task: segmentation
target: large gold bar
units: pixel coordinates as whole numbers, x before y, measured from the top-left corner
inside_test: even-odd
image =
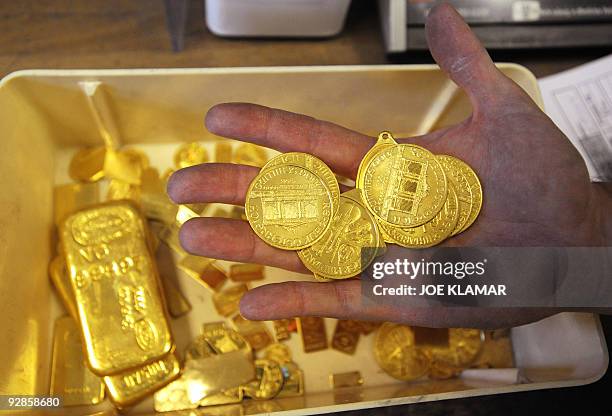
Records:
[[[137,369],[113,376],[106,376],[103,380],[108,390],[110,399],[117,407],[122,408],[133,404],[152,394],[178,377],[180,373],[180,364],[175,354],[170,352],[166,357]]]
[[[172,350],[173,343],[164,308],[157,271],[147,245],[145,224],[135,208],[127,202],[113,202],[79,212],[68,218],[61,229],[60,235],[75,297],[89,364],[94,373],[102,376],[111,375],[145,365],[163,357]]]
[[[68,315],[57,319],[55,323],[50,394],[54,396],[61,396],[63,400],[62,405],[69,406],[90,405],[100,403],[104,397],[104,385],[98,376],[92,373],[85,363],[79,329],[75,320]]]

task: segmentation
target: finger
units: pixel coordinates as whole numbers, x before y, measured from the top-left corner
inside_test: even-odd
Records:
[[[295,151],[309,153],[323,160],[331,169],[340,174],[352,178],[356,176],[358,163],[366,152],[374,144],[374,139],[329,122],[318,120],[311,117],[254,104],[240,103],[226,103],[217,105],[210,109],[207,114],[205,123],[208,130],[215,134],[231,138],[250,142],[285,152]]]
[[[210,203],[214,202],[238,205],[244,205],[246,193],[250,184],[259,172],[258,168],[250,166],[225,163],[206,163],[181,169],[173,173],[168,181],[167,190],[168,194],[173,201],[180,204],[191,203]]]
[[[295,252],[283,250],[268,245],[256,236],[246,221],[221,218],[202,218],[192,218],[184,223],[180,230],[179,236],[181,244],[186,251],[193,254],[217,259],[247,263],[263,264],[299,272],[308,272]]]
[[[394,302],[387,303],[384,299],[373,299],[363,296],[360,280],[347,280],[329,283],[309,282],[289,282],[265,285],[248,291],[241,299],[240,310],[244,317],[251,320],[272,320],[303,316],[317,316],[341,319],[350,319],[397,322],[409,325],[431,327],[455,327],[500,328],[518,325],[538,320],[557,312],[549,309],[487,308],[487,313],[483,313],[483,309],[474,307],[425,307],[411,308],[407,301],[405,306],[400,307]]]
[[[487,52],[477,38],[454,8],[447,3],[443,3],[433,8],[428,15],[426,23],[426,30],[428,45],[432,55],[441,68],[448,74],[453,81],[465,90],[470,97],[475,112],[488,108],[479,104],[486,102],[489,106],[498,101],[500,96],[500,89],[510,81],[496,68]]]

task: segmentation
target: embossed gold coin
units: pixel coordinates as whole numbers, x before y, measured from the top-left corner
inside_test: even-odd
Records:
[[[454,157],[446,155],[437,155],[436,157],[442,166],[449,182],[453,187],[457,195],[459,206],[459,214],[456,226],[451,235],[455,235],[459,233],[468,220],[470,215],[473,202],[472,191],[466,175],[458,165],[461,161]]]
[[[448,335],[448,345],[440,346],[434,345],[426,346],[422,346],[423,352],[440,365],[440,367],[463,368],[467,367],[475,361],[482,348],[484,341],[484,335],[483,331],[477,329],[463,328],[450,328]]]
[[[257,235],[268,244],[278,248],[289,250],[298,250],[312,245],[321,239],[330,226],[333,214],[332,197],[322,178],[312,171],[300,166],[284,164],[279,166],[274,166],[262,171],[252,182],[247,192],[245,208],[247,218],[252,228]]]
[[[424,148],[410,144],[399,144],[386,147],[374,154],[363,168],[362,189],[363,198],[366,205],[380,222],[397,227],[414,227],[425,223],[432,219],[440,210],[444,204],[447,196],[447,181],[445,173],[433,154]]]
[[[456,226],[459,214],[459,205],[457,196],[452,185],[448,186],[448,197],[443,207],[436,215],[433,219],[426,223],[415,227],[407,228],[392,227],[384,223],[380,223],[380,227],[389,238],[395,243],[404,247],[413,248],[422,248],[431,247],[440,243],[450,236]]]
[[[375,219],[362,204],[343,194],[340,198],[340,205],[330,227],[321,240],[306,249],[298,251],[298,255],[306,267],[313,272],[316,276],[331,279],[340,279],[349,278],[357,275],[368,266],[377,254],[382,242]]]
[[[321,178],[325,184],[331,195],[333,214],[337,211],[339,204],[340,191],[338,182],[334,174],[328,166],[321,160],[307,153],[295,152],[281,154],[276,156],[266,163],[262,169],[264,171],[271,167],[289,164],[303,167],[313,172]]]
[[[430,367],[430,361],[427,355],[415,346],[415,338],[414,333],[410,327],[398,324],[385,322],[378,329],[374,343],[374,352],[375,358],[380,367],[388,374],[397,379],[406,381],[416,379],[426,375]]]
[[[472,204],[469,216],[466,222],[458,232],[463,232],[472,225],[478,216],[482,207],[483,199],[483,191],[482,186],[478,177],[472,168],[464,162],[455,158],[454,164],[456,169],[459,169],[467,179],[472,195]]]

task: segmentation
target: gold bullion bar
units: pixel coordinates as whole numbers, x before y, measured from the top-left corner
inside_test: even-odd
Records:
[[[75,297],[89,364],[95,373],[102,376],[115,374],[156,361],[168,353],[173,345],[170,329],[166,317],[157,271],[147,243],[145,223],[135,208],[128,202],[113,202],[78,212],[67,219],[61,230],[60,235]]]
[[[232,157],[233,149],[231,143],[223,142],[218,142],[215,146],[215,162],[220,163],[232,163]]]
[[[292,328],[295,328],[295,321],[292,317],[291,319],[284,319],[276,320],[272,321],[273,323],[276,341],[282,341],[290,339]]]
[[[65,308],[72,318],[78,321],[78,315],[77,308],[71,283],[70,277],[66,269],[64,258],[61,256],[57,256],[50,262],[49,271],[50,276],[56,290]]]
[[[91,372],[85,363],[79,327],[74,319],[69,316],[59,317],[55,322],[50,391],[50,395],[63,397],[63,406],[93,405],[100,403],[104,397],[104,385],[101,379]]]
[[[232,315],[238,311],[240,299],[248,290],[248,286],[245,284],[239,284],[218,292],[213,293],[212,299],[215,308],[218,313],[223,316],[228,317]]]
[[[230,268],[229,276],[232,281],[239,282],[251,281],[258,280],[262,280],[264,277],[264,266],[256,264],[232,264]]]
[[[180,375],[180,364],[177,357],[174,353],[169,353],[166,357],[136,369],[125,372],[117,375],[107,376],[103,378],[105,384],[108,390],[110,399],[117,407],[122,408],[129,406],[139,401],[158,390],[175,379]]]
[[[320,317],[302,317],[297,319],[298,331],[301,337],[303,348],[305,352],[312,352],[326,349],[328,345],[324,319]]]
[[[261,350],[274,342],[264,323],[260,321],[251,321],[246,319],[240,315],[236,315],[232,320],[238,331],[245,339],[254,350]]]
[[[348,354],[354,354],[357,346],[362,328],[360,324],[356,321],[348,320],[338,320],[334,332],[332,339],[332,348]]]
[[[330,383],[332,388],[336,389],[338,388],[355,387],[363,385],[364,381],[363,377],[359,371],[350,371],[352,372],[336,373],[330,375]]]
[[[54,214],[55,224],[59,227],[64,219],[69,215],[85,207],[99,203],[100,198],[99,191],[99,183],[66,184],[54,187]]]

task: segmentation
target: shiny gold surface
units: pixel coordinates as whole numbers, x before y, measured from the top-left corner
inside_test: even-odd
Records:
[[[61,396],[63,400],[62,405],[69,406],[90,405],[100,403],[104,397],[104,385],[101,379],[91,372],[85,363],[79,327],[74,319],[69,316],[59,317],[55,322],[53,349],[51,372],[50,395]]]
[[[330,226],[333,214],[332,197],[324,182],[316,173],[300,166],[284,164],[280,166],[274,166],[261,172],[253,181],[248,189],[245,208],[249,223],[256,234],[269,245],[288,250],[296,250],[310,246],[320,239]]]
[[[162,301],[156,269],[147,245],[144,222],[135,209],[127,203],[111,203],[80,212],[68,218],[61,230],[61,239],[65,252],[65,256],[78,308],[78,313],[90,367],[97,375],[111,375],[155,361],[168,353],[172,346],[172,340]]]
[[[178,267],[191,277],[195,279],[196,281],[212,291],[220,290],[227,279],[227,277],[224,272],[214,265],[214,260],[209,258],[187,254],[178,262]]]
[[[215,309],[221,315],[227,317],[232,315],[238,311],[240,299],[248,290],[247,284],[239,284],[215,293],[214,292],[212,298]]]
[[[187,143],[180,146],[177,150],[174,156],[174,163],[176,168],[183,168],[207,162],[208,160],[208,154],[205,148],[200,144],[196,142],[191,143]]]
[[[279,363],[268,359],[260,359],[255,360],[256,372],[256,379],[242,386],[245,395],[256,400],[264,400],[274,398],[281,390],[284,383],[284,377]]]
[[[215,144],[215,163],[232,163],[232,157],[233,149],[231,143],[224,141],[220,141]]]
[[[256,264],[231,264],[229,272],[229,276],[232,281],[239,282],[246,282],[251,281],[260,280],[264,279],[264,266]]]
[[[251,321],[244,318],[238,314],[232,320],[237,330],[254,350],[260,350],[265,348],[273,342],[272,336],[268,331],[264,322],[260,321]]]
[[[451,328],[447,330],[448,332],[448,345],[432,345],[422,346],[421,348],[433,361],[437,362],[442,366],[458,369],[470,366],[477,358],[483,346],[484,340],[484,335],[483,331],[477,329],[459,328]]]
[[[296,319],[297,321],[298,331],[301,337],[304,351],[309,352],[319,351],[327,348],[328,346],[327,337],[325,327],[325,321],[319,317],[301,317]]]
[[[121,407],[125,407],[133,404],[152,394],[179,376],[180,370],[180,364],[174,353],[169,353],[166,357],[133,370],[123,373],[111,376],[107,376],[103,378],[105,384],[109,393],[109,397],[116,406]]]
[[[100,198],[99,191],[99,187],[98,183],[84,183],[80,184],[67,184],[54,187],[54,215],[56,227],[58,226],[71,214],[85,207],[98,203]]]
[[[459,204],[459,216],[455,228],[452,233],[452,235],[458,234],[469,219],[473,203],[472,189],[471,188],[466,175],[463,171],[460,160],[451,156],[443,155],[436,155],[437,159],[443,168],[450,184],[456,192]]]
[[[332,338],[331,344],[332,348],[347,354],[354,354],[360,337],[362,327],[357,321],[340,319],[337,322]]]
[[[306,267],[318,276],[331,279],[340,279],[353,277],[361,272],[375,257],[378,253],[378,247],[382,244],[376,221],[366,208],[354,199],[343,195],[340,199],[340,207],[333,219],[331,226],[319,241],[305,249],[298,251],[298,255]]]
[[[358,371],[350,371],[352,372],[336,373],[330,375],[330,383],[331,387],[335,389],[340,388],[355,387],[363,385],[364,381],[362,374]]]
[[[378,329],[374,343],[374,355],[377,362],[382,369],[388,374],[397,379],[407,381],[416,379],[424,376],[428,373],[430,366],[430,360],[427,355],[415,346],[414,332],[407,326],[391,323],[385,323]]]
[[[266,152],[262,147],[249,143],[242,143],[235,149],[234,156],[234,160],[236,163],[258,167],[263,167],[268,159]]]
[[[73,319],[78,320],[78,313],[70,277],[67,271],[65,262],[63,256],[57,256],[49,263],[49,274],[56,291],[60,298],[66,310]]]
[[[69,170],[69,174],[72,179],[78,182],[94,182],[104,178],[104,166],[106,155],[106,147],[100,146],[101,147],[86,148],[79,150],[73,157],[70,163]]]

